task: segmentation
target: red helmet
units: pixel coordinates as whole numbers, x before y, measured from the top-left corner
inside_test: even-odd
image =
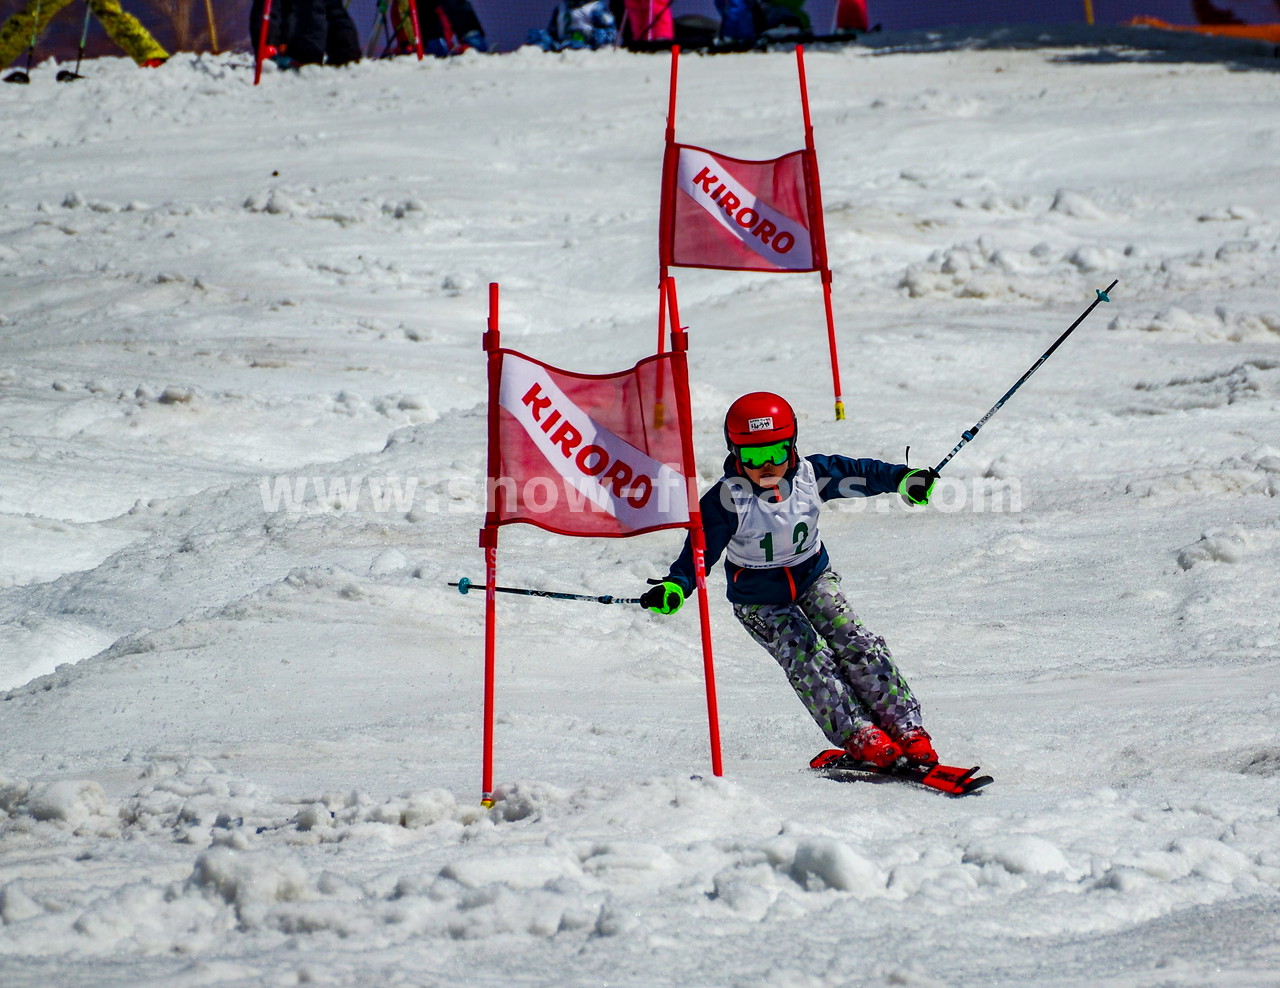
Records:
[[[726,414],[724,430],[726,441],[731,450],[738,446],[768,445],[796,438],[797,430],[794,411],[787,401],[778,395],[767,392],[753,392],[740,397],[731,404]]]

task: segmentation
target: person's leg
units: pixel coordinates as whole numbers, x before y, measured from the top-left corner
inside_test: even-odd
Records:
[[[797,602],[826,643],[841,678],[869,711],[876,725],[896,738],[922,724],[920,706],[896,666],[885,640],[868,629],[854,612],[839,586],[840,577],[828,568],[809,588]]]
[[[357,29],[342,0],[326,0],[327,32],[325,50],[328,65],[341,66],[359,61],[362,55]]]
[[[69,4],[72,0],[29,0],[25,5],[10,16],[0,27],[0,69],[8,66],[33,46],[33,38],[37,44],[53,17]]]
[[[828,569],[806,591],[799,603],[834,657],[840,675],[870,714],[874,722],[909,760],[922,764],[935,764],[939,760],[928,733],[923,729],[920,706],[895,664],[883,638],[870,632],[854,612],[839,587],[839,575]],[[874,747],[877,739],[863,738]]]
[[[752,605],[734,604],[734,614],[752,637],[773,656],[782,668],[790,684],[822,732],[832,744],[843,747],[857,732],[872,725],[867,712],[840,673],[831,652],[797,605]]]
[[[291,9],[293,21],[287,40],[287,54],[296,64],[319,64],[323,62],[328,36],[328,24],[325,0],[294,0]]]
[[[159,65],[169,58],[169,54],[146,29],[137,18],[123,10],[118,0],[90,0],[90,6],[95,16],[115,43],[140,65]]]

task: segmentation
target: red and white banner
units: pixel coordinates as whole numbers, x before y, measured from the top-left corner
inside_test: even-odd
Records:
[[[487,473],[490,487],[485,522],[479,541],[485,553],[485,640],[482,805],[493,806],[493,780],[498,589],[498,566],[499,529],[509,523],[525,523],[570,536],[625,537],[662,529],[686,528],[692,549],[702,643],[713,774],[721,776],[722,768],[705,568],[705,541],[696,493],[689,484],[696,479],[687,365],[687,334],[680,323],[673,285],[667,277],[660,286],[663,305],[671,316],[671,349],[615,374],[587,375],[561,370],[500,346],[497,283],[490,285],[488,331],[484,334],[489,394]],[[596,597],[600,603],[639,604],[639,599]]]
[[[766,272],[819,272],[821,279],[837,421],[844,419],[831,290],[832,275],[827,256],[819,175],[809,104],[802,45],[795,48],[805,140],[804,148],[767,161],[738,159],[675,141],[679,46],[672,48],[667,124],[660,197],[659,240],[660,283],[666,287],[671,266]],[[662,349],[665,330],[665,306],[659,306],[658,349]],[[674,282],[670,283],[670,297],[674,300]]]
[[[495,524],[526,522],[564,535],[623,537],[670,527],[687,527],[690,520],[688,483],[682,469],[681,425],[672,400],[675,394],[670,355],[652,356],[626,371],[610,375],[582,375],[560,370],[510,350],[501,350],[497,408],[491,412],[498,452],[497,476],[491,477],[490,510]],[[661,408],[664,394],[673,408]]]
[[[799,150],[765,162],[736,159],[691,145],[670,144],[667,153],[676,159],[666,168],[667,182],[663,191],[660,260],[662,265],[740,270],[799,272],[820,270],[825,255],[813,221],[814,200],[809,184],[808,150]]]

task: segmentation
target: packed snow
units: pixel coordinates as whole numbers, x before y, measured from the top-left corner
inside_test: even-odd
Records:
[[[898,784],[836,784],[804,767],[825,742],[772,662],[731,619],[718,568],[710,582],[725,773],[712,775],[696,608],[664,620],[632,606],[502,597],[499,609],[495,806],[480,806],[483,597],[447,585],[485,575],[476,541],[484,509],[486,286],[501,283],[503,343],[555,365],[589,373],[623,370],[655,349],[657,199],[670,60],[614,51],[510,54],[267,73],[254,89],[247,55],[178,55],[157,71],[100,58],[66,86],[42,63],[27,87],[0,86],[4,187],[0,228],[0,968],[5,986],[499,985],[844,988],[851,986],[1280,985],[1280,626],[1280,327],[1278,61],[1249,44],[1098,31],[899,34],[807,54],[849,419],[835,423],[817,277],[680,270],[701,485],[719,475],[724,407],[749,389],[779,390],[799,408],[803,449],[936,463],[1108,284],[1117,289],[948,466],[931,507],[912,511],[888,497],[830,507],[822,531],[860,616],[889,640],[947,763],[982,766],[996,784],[959,801]],[[793,55],[682,58],[677,137],[739,158],[770,158],[803,144]],[[635,597],[678,551],[679,534],[583,541],[514,525],[501,533],[503,584]]]

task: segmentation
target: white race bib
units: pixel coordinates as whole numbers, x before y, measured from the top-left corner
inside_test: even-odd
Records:
[[[813,467],[808,460],[801,459],[790,486],[789,496],[781,501],[770,501],[756,495],[746,478],[725,478],[724,482],[731,493],[738,518],[738,526],[726,549],[727,558],[737,566],[750,569],[761,569],[793,566],[816,555],[820,547],[818,522],[821,500]]]

